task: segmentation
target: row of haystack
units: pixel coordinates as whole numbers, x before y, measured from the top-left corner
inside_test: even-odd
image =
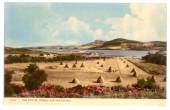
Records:
[[[96,83],[104,83],[105,81],[103,77],[104,76],[99,76],[97,79]],[[80,83],[80,82],[78,78],[74,78],[71,83],[75,83],[76,84]],[[122,82],[122,78],[119,76],[118,76],[115,81],[115,82],[119,82],[118,83]]]
[[[72,66],[72,68],[76,68],[77,67],[75,62]],[[69,68],[68,64],[65,64],[64,68]],[[80,65],[81,68],[85,67],[83,63]]]

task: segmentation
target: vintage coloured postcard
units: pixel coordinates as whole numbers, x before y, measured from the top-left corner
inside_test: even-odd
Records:
[[[144,103],[148,105],[151,103],[156,106],[165,106],[167,95],[167,63],[167,39],[166,35],[167,27],[167,8],[166,3],[96,3],[78,3],[46,2],[5,2],[4,5],[4,102],[8,104],[84,104],[93,105],[97,104],[102,105],[116,105],[132,103],[135,105],[140,105]]]

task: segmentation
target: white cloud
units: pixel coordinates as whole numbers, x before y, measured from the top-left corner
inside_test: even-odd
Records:
[[[80,33],[81,31],[90,32],[91,32],[91,30],[89,24],[87,24],[87,23],[83,21],[78,19],[78,18],[74,16],[70,16],[67,21],[66,23],[66,27],[67,25],[68,27],[72,32],[76,33]]]
[[[126,14],[123,19],[122,25],[123,27],[123,31],[129,35],[127,37],[138,40],[150,41],[151,40],[166,40],[166,6],[162,4],[130,4],[131,16],[130,14]]]
[[[95,30],[94,33],[94,38],[97,39],[101,39],[104,35],[104,31],[101,29],[99,28]]]
[[[139,3],[141,4],[130,4],[130,6],[129,7],[131,12],[126,14],[122,17],[114,17],[108,18],[102,21],[100,19],[100,23],[110,25],[112,30],[105,32],[106,39],[111,39],[115,38],[120,37],[137,40],[147,41],[156,40],[166,40],[166,6],[163,4],[143,4]]]
[[[49,40],[49,36],[51,39],[50,43],[56,43],[56,45],[65,44],[74,44],[74,43],[78,44],[92,41],[97,39],[106,40],[111,40],[118,37],[131,39],[144,41],[157,40],[166,40],[166,6],[162,4],[130,4],[130,9],[131,13],[127,13],[122,17],[114,17],[108,18],[104,20],[98,19],[93,20],[98,24],[110,26],[110,29],[106,30],[101,27],[93,28],[91,26],[96,24],[89,24],[89,23],[77,18],[76,16],[71,16],[66,19],[64,19],[57,17],[56,19],[48,20],[47,21],[45,28],[42,29],[41,34],[43,36],[48,36],[46,40]]]
[[[42,27],[41,33],[40,31],[41,36],[45,36],[47,41],[51,39],[50,43],[55,43],[57,45],[69,45],[75,43],[75,44],[79,44],[86,41],[86,42],[94,40],[94,34],[95,32],[93,31],[88,23],[82,20],[81,20],[74,16],[71,16],[66,19],[67,20],[63,19],[59,19],[59,18],[51,20],[46,20],[49,22],[45,23],[46,25],[43,29]]]

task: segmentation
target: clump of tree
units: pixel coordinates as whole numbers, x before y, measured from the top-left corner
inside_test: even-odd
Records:
[[[154,54],[148,53],[148,55],[142,57],[142,59],[146,61],[147,62],[149,62],[159,64],[166,65],[166,55],[160,54],[158,52]]]
[[[25,69],[25,73],[27,73],[23,76],[22,80],[24,83],[26,88],[30,90],[33,89],[35,89],[42,85],[43,82],[47,80],[47,75],[44,70],[39,69],[39,67],[35,64],[31,64]]]
[[[55,56],[51,58],[42,56],[33,56],[22,54],[20,55],[8,55],[5,59],[5,64],[16,63],[31,62],[35,63],[38,62],[49,62],[64,61],[70,61],[79,59],[80,60],[84,59],[84,56],[71,54],[72,55],[69,55]]]

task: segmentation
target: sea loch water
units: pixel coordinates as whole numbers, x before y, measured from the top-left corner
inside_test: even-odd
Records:
[[[65,52],[66,52],[70,51],[68,52],[74,51],[72,52],[79,51],[83,51],[87,52],[94,53],[101,56],[119,56],[134,57],[141,57],[147,55],[147,54],[149,51],[137,50],[103,50],[89,49],[61,49],[51,48],[49,49],[35,49],[38,50],[48,52],[62,52],[60,51]],[[150,52],[155,52],[155,50],[153,50]]]

